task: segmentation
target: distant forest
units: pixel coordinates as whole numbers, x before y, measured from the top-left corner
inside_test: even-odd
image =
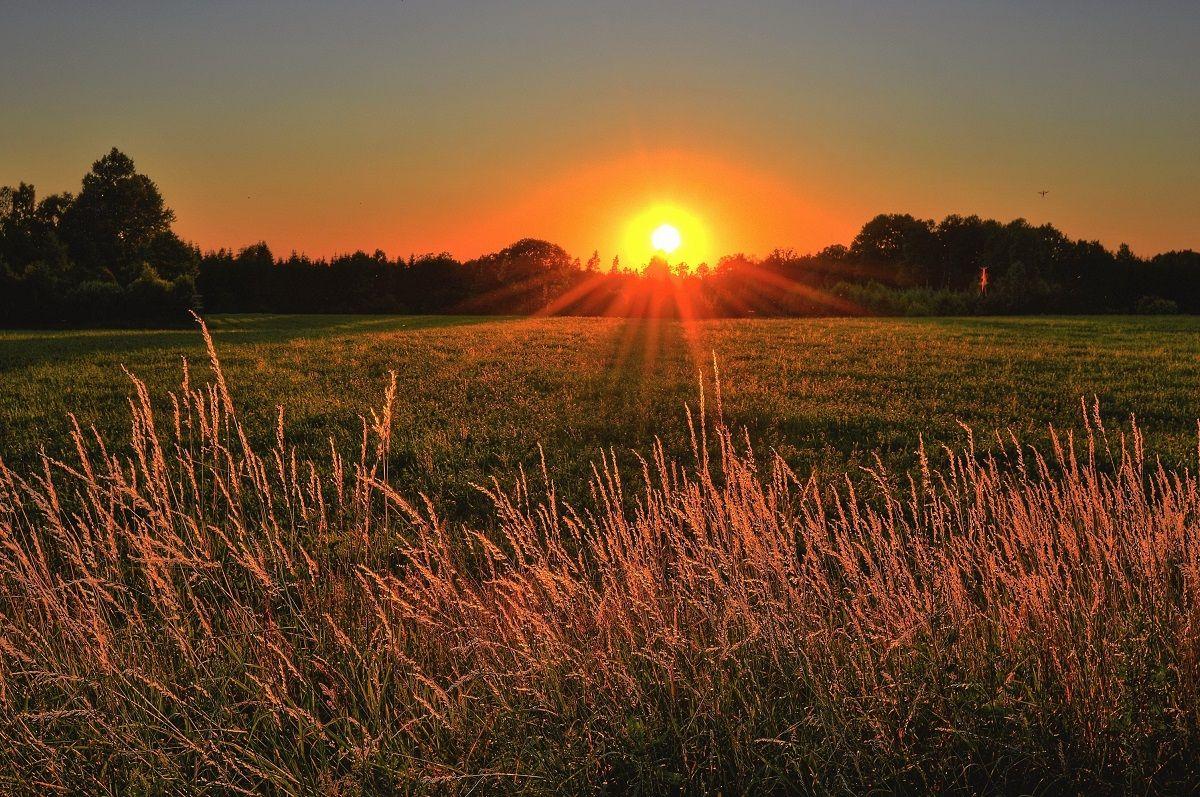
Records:
[[[1052,226],[950,215],[938,223],[904,214],[882,214],[868,221],[851,243],[804,255],[781,249],[759,258],[734,253],[713,264],[681,265],[658,260],[632,268],[593,255],[584,262],[549,242],[526,238],[500,251],[462,263],[444,252],[391,259],[378,249],[318,261],[295,253],[281,259],[262,242],[238,251],[203,252],[171,231],[174,218],[153,180],[137,172],[133,160],[114,148],[85,174],[80,191],[37,198],[33,185],[0,188],[0,326],[167,325],[186,322],[190,309],[204,312],[534,314],[725,317],[837,315],[956,315],[1020,313],[1200,313],[1200,253],[1188,250],[1137,258],[1124,244],[1115,253],[1095,241],[1072,240]]]

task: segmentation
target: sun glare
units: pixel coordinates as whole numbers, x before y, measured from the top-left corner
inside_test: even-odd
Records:
[[[656,257],[669,258],[672,263],[688,263],[691,267],[712,258],[710,237],[705,225],[692,213],[679,206],[671,204],[658,204],[645,209],[627,222],[622,249],[622,260],[629,260],[629,265],[637,269]]]
[[[664,223],[657,227],[651,234],[651,242],[656,250],[669,254],[674,253],[680,246],[682,242],[682,238],[679,230],[671,224]]]

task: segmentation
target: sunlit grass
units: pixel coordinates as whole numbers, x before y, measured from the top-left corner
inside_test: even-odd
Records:
[[[344,451],[357,444],[358,418],[390,371],[397,373],[396,433],[391,448],[390,474],[434,497],[449,517],[484,519],[487,507],[469,484],[537,465],[539,442],[569,498],[583,499],[591,460],[610,447],[625,465],[657,435],[675,457],[688,450],[682,405],[694,398],[698,369],[717,355],[726,374],[727,417],[763,450],[776,449],[797,472],[857,472],[878,454],[896,471],[915,466],[916,437],[923,434],[930,447],[961,442],[960,420],[980,430],[980,447],[992,446],[991,431],[1013,428],[1029,443],[1047,444],[1047,426],[1074,424],[1081,397],[1098,396],[1107,418],[1120,423],[1135,412],[1149,430],[1151,446],[1175,466],[1186,462],[1194,449],[1195,386],[1200,384],[1200,320],[1189,318],[949,319],[816,319],[679,322],[581,318],[505,319],[333,316],[225,316],[213,320],[213,330],[249,435],[258,445],[272,442],[277,404],[289,410],[289,438],[308,456],[325,459],[331,434]],[[179,358],[203,355],[194,331],[0,332],[0,455],[11,465],[34,467],[39,446],[59,456],[70,452],[68,411],[115,443],[128,437],[125,366],[147,381],[158,398],[178,382]]]
[[[702,396],[693,387],[678,458],[651,444],[630,468],[600,456],[580,500],[566,502],[550,465],[480,484],[488,507],[483,525],[451,523],[407,482],[386,471],[406,394],[386,373],[349,389],[367,406],[358,440],[314,465],[290,444],[286,414],[260,444],[240,422],[239,386],[224,375],[210,346],[212,370],[194,366],[158,412],[146,385],[134,380],[126,444],[105,446],[89,432],[74,433],[74,455],[18,471],[0,465],[0,787],[84,792],[465,793],[976,791],[1189,788],[1197,787],[1200,547],[1194,532],[1200,487],[1192,471],[1155,464],[1135,427],[1106,428],[1092,406],[1039,454],[1002,436],[989,454],[963,429],[954,452],[919,452],[911,475],[873,468],[871,497],[835,473],[811,478],[765,450],[754,451],[726,415],[735,386],[728,372]]]

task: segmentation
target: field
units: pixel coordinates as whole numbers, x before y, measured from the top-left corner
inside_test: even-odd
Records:
[[[1079,427],[1082,400],[1098,399],[1105,419],[1121,424],[1136,412],[1154,450],[1172,464],[1188,463],[1194,452],[1200,378],[1200,321],[1193,318],[785,320],[703,322],[688,336],[678,323],[593,319],[516,319],[332,316],[228,316],[210,320],[236,405],[256,441],[274,442],[277,404],[285,407],[290,439],[312,456],[328,458],[330,435],[342,451],[359,444],[362,416],[379,404],[391,370],[399,380],[390,474],[411,489],[427,493],[451,516],[480,518],[487,505],[471,485],[539,464],[538,443],[567,495],[584,496],[592,460],[611,448],[623,459],[661,437],[670,455],[687,452],[685,404],[697,404],[700,368],[711,378],[714,354],[722,376],[726,416],[732,429],[746,428],[757,447],[776,450],[798,471],[855,472],[880,452],[886,465],[903,470],[915,465],[919,435],[936,455],[939,444],[959,445],[965,436],[958,422],[970,425],[985,448],[996,430],[1012,430],[1026,443],[1045,443],[1049,423],[1066,430]],[[11,465],[30,465],[40,445],[56,455],[70,450],[68,412],[114,441],[128,433],[130,382],[121,367],[146,380],[161,409],[165,391],[179,386],[183,356],[203,375],[206,365],[200,334],[193,329],[173,331],[0,332],[0,455]]]
[[[0,792],[349,794],[862,793],[1193,793],[1200,785],[1200,488],[1195,472],[1198,322],[1192,319],[772,320],[679,324],[590,319],[214,318],[211,339],[196,332],[7,332],[0,341]],[[73,435],[65,413],[98,430]]]

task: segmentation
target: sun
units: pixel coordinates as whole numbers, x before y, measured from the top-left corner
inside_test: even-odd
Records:
[[[668,223],[663,223],[654,229],[651,235],[651,242],[655,250],[668,254],[672,254],[679,248],[682,243],[682,236],[678,228]]]
[[[714,256],[710,230],[699,216],[681,203],[661,201],[642,206],[637,212],[625,218],[618,234],[620,259],[626,266],[639,270],[655,259],[668,259],[671,264],[687,264],[693,268],[702,263],[711,263]]]

